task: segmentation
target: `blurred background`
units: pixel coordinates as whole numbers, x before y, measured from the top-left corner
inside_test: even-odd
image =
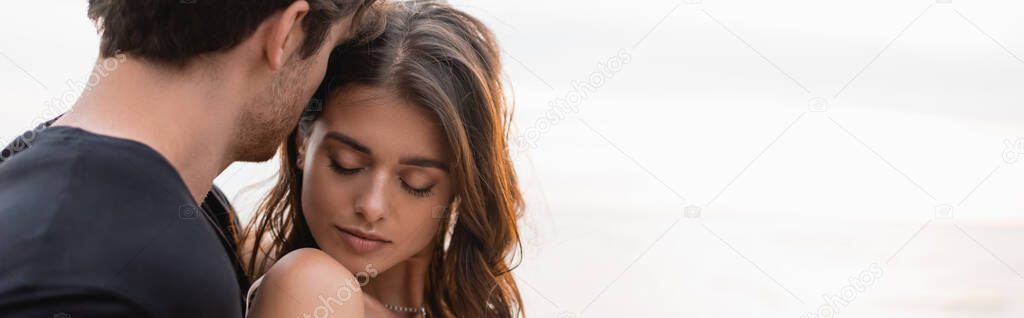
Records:
[[[465,0],[452,2],[488,23],[502,41],[506,73],[515,99],[514,156],[528,203],[522,225],[526,255],[515,273],[531,317],[1023,317],[1024,305],[1024,109],[1024,3],[1004,0],[949,1],[673,0],[629,1],[582,0],[540,1]],[[0,95],[3,99],[0,135],[5,141],[68,109],[85,87],[99,44],[86,12],[85,0],[22,1],[0,12]],[[231,165],[218,179],[246,220],[277,169],[276,162]]]

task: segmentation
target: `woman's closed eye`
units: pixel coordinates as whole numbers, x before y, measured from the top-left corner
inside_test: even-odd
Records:
[[[431,196],[434,185],[418,185],[424,182],[415,183],[402,178],[400,181],[401,186],[405,191],[414,196],[421,198]],[[336,173],[343,175],[353,175],[362,171],[365,170],[365,167],[347,167],[332,158],[328,160],[330,169]],[[418,179],[414,177],[410,177],[410,179]]]
[[[359,172],[365,169],[361,167],[351,168],[345,167],[333,159],[329,159],[329,165],[330,169],[339,174],[344,175],[351,175]]]
[[[432,192],[433,188],[433,185],[424,187],[415,187],[411,185],[404,179],[400,181],[402,186],[407,192],[417,197],[421,197],[421,198],[429,196]]]

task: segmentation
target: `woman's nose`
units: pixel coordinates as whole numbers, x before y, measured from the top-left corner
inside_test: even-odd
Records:
[[[372,180],[362,192],[356,202],[356,213],[360,215],[369,223],[376,223],[383,219],[387,216],[388,212],[387,186],[388,176],[380,174],[374,176]]]

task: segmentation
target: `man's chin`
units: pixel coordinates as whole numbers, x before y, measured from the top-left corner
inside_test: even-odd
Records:
[[[292,130],[290,126],[282,123],[268,123],[259,128],[254,127],[248,130],[249,134],[246,139],[239,142],[235,151],[236,155],[235,161],[242,162],[265,162],[273,159]],[[266,129],[271,127],[281,127],[270,130],[257,130],[260,128]],[[296,123],[299,120],[295,119]]]
[[[235,159],[238,162],[250,162],[257,163],[266,162],[274,158],[277,152],[278,147],[259,147],[262,148],[268,148],[266,149],[245,149],[242,153],[242,155]]]
[[[272,150],[257,153],[253,153],[244,157],[240,158],[239,162],[248,163],[264,163],[268,162],[272,159],[274,154],[278,153],[278,151],[274,151],[277,149],[270,149]]]

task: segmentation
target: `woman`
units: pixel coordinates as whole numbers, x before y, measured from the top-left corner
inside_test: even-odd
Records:
[[[344,45],[333,51],[325,80],[282,151],[282,169],[275,187],[262,203],[247,231],[251,253],[245,259],[250,276],[263,278],[254,284],[250,313],[253,317],[383,317],[397,316],[462,317],[510,317],[522,315],[522,301],[511,272],[511,259],[522,251],[516,222],[523,204],[507,143],[509,113],[501,83],[499,49],[491,32],[478,20],[439,1],[396,2],[383,9],[381,25],[368,40]]]

